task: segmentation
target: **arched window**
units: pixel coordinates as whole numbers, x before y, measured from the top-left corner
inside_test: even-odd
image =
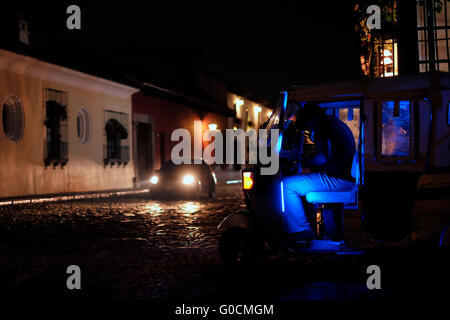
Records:
[[[110,164],[111,166],[115,164],[122,164],[126,165],[129,160],[129,149],[127,145],[121,142],[126,140],[128,136],[128,132],[125,126],[115,118],[111,118],[105,123],[106,141],[106,153],[104,159],[104,165]],[[118,113],[117,113],[117,115],[123,115]]]
[[[13,94],[11,94],[5,99],[3,103],[2,114],[3,130],[6,136],[11,140],[16,142],[20,141],[23,137],[24,127],[24,111],[22,102],[20,98]]]

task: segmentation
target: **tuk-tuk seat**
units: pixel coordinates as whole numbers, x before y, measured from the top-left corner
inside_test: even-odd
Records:
[[[343,204],[354,203],[356,194],[355,190],[348,190],[350,191],[330,192],[311,192],[306,195],[306,200],[310,203],[316,204],[323,203],[321,204],[330,203],[341,203]]]
[[[306,198],[307,202],[315,204],[328,204],[326,203],[335,204],[346,204],[355,203],[356,200],[357,186],[359,182],[359,172],[358,153],[356,152],[353,158],[351,173],[352,177],[356,180],[354,188],[348,190],[335,192],[328,191],[326,192],[310,192],[306,194]]]
[[[345,204],[351,204],[356,202],[357,193],[359,181],[359,168],[358,153],[356,152],[353,158],[351,174],[355,179],[355,184],[353,188],[348,190],[335,192],[310,192],[306,194],[306,200],[310,203],[312,203],[317,206],[323,205],[322,214],[323,219],[326,231],[327,238],[336,241],[340,241],[344,238],[343,219],[343,208]]]

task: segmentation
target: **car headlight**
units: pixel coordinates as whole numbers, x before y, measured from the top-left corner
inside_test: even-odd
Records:
[[[183,184],[188,185],[194,184],[195,180],[194,176],[190,175],[187,175],[183,177]]]
[[[151,183],[153,184],[157,184],[159,180],[158,176],[152,176],[150,180]]]

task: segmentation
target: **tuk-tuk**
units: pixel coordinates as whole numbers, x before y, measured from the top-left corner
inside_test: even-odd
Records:
[[[248,165],[242,171],[243,191],[245,196],[246,210],[232,213],[222,221],[218,228],[220,233],[219,250],[226,263],[257,262],[262,258],[267,247],[276,250],[284,247],[283,218],[284,207],[283,190],[283,179],[287,176],[301,172],[301,162],[293,153],[304,148],[304,131],[298,138],[299,133],[289,129],[297,110],[307,103],[316,103],[328,115],[337,117],[349,127],[353,134],[357,148],[352,167],[352,175],[356,181],[353,189],[340,192],[312,192],[305,195],[304,203],[312,207],[310,221],[317,231],[317,238],[303,251],[311,253],[346,254],[362,253],[371,248],[390,247],[444,246],[450,244],[450,77],[448,73],[436,72],[384,78],[368,79],[306,87],[299,87],[283,93],[280,102],[267,123],[266,129],[279,129],[279,145],[280,169],[276,175],[260,175],[259,165]]]

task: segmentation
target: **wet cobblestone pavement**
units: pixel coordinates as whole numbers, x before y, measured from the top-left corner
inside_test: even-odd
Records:
[[[111,297],[148,298],[169,296],[172,283],[177,285],[185,278],[195,277],[199,265],[210,266],[219,264],[216,227],[223,218],[231,212],[242,208],[243,200],[239,185],[220,186],[216,199],[202,199],[198,201],[182,200],[152,200],[143,195],[53,203],[0,207],[0,259],[1,271],[0,287],[10,288],[18,293],[29,290],[42,292],[57,297],[65,291],[65,268],[72,264],[79,265],[83,274],[83,292],[90,297],[106,298]],[[141,288],[134,288],[137,284]]]
[[[404,267],[399,264],[383,278],[383,290],[379,292],[368,291],[365,282],[367,278],[366,267],[373,263],[378,263],[385,269],[396,265],[398,258],[387,266],[385,262],[370,258],[363,260],[351,257],[343,259],[327,259],[317,256],[292,256],[267,259],[255,270],[241,274],[230,274],[224,270],[217,249],[217,226],[223,218],[231,212],[245,207],[239,185],[219,185],[216,199],[152,201],[143,195],[53,203],[0,207],[0,287],[5,298],[107,299],[128,299],[217,301],[223,299],[301,300],[306,299],[373,299],[397,294],[397,285],[403,285],[409,278],[392,281]],[[77,265],[81,267],[82,290],[67,290],[66,285],[66,270],[69,265]],[[440,261],[430,261],[431,266],[437,265]],[[432,269],[439,274],[439,269]]]

